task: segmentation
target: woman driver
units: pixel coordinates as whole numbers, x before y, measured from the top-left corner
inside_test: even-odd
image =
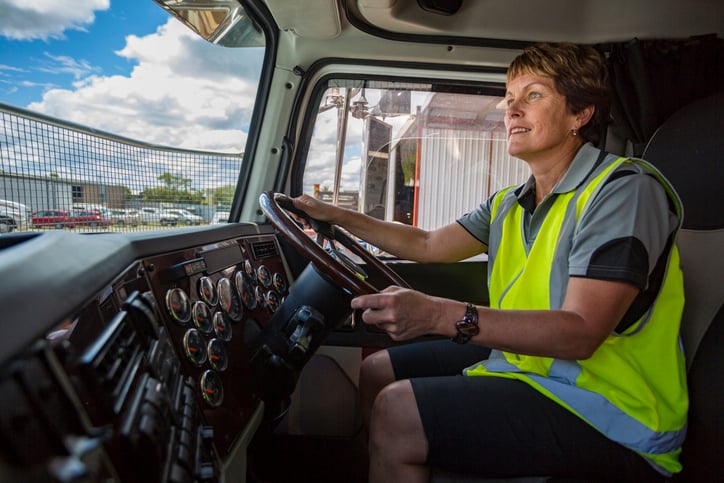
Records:
[[[363,322],[384,328],[395,341],[433,333],[454,339],[404,345],[375,353],[364,360],[359,381],[363,412],[370,434],[370,481],[428,481],[431,468],[492,477],[543,475],[585,479],[655,480],[679,471],[678,454],[685,434],[687,402],[684,361],[677,338],[683,302],[683,287],[674,238],[681,221],[678,196],[658,172],[643,161],[618,158],[594,147],[608,119],[610,102],[604,61],[593,48],[568,44],[540,44],[527,49],[513,61],[508,71],[504,107],[509,154],[527,162],[533,175],[525,184],[502,190],[453,223],[432,231],[386,222],[320,202],[304,194],[293,203],[313,217],[335,223],[394,256],[421,262],[452,262],[487,251],[490,307],[477,306],[397,287],[353,299],[352,308],[363,310]]]

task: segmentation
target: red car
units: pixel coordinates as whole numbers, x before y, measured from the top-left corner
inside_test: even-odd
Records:
[[[71,220],[70,213],[64,210],[43,210],[32,213],[31,223],[33,227],[54,227],[58,229],[61,229],[67,226],[73,226]]]
[[[82,211],[73,213],[70,218],[71,224],[65,226],[71,226],[73,227],[78,226],[101,227],[106,227],[110,225],[110,221],[106,218],[98,211]]]
[[[110,221],[97,211],[84,211],[72,213],[64,210],[43,210],[33,213],[31,221],[34,227],[53,227],[57,229],[61,229],[67,227],[71,228],[79,226],[96,227],[105,227],[110,225]]]

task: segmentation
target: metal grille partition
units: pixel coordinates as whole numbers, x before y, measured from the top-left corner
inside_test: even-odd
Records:
[[[181,224],[208,223],[217,211],[228,211],[244,154],[225,154],[203,151],[184,150],[149,144],[103,132],[0,103],[0,228],[3,220],[12,218],[10,230],[34,230],[50,227],[62,227],[86,231],[96,229],[115,230],[144,229]],[[49,223],[39,215],[48,214],[59,215],[62,211],[69,219],[82,213],[98,213],[104,221],[98,223]],[[165,223],[158,213],[171,212]],[[154,214],[146,217],[137,213]],[[172,223],[174,212],[177,222]]]

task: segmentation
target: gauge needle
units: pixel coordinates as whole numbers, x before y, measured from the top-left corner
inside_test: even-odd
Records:
[[[212,389],[206,388],[205,391],[206,393],[211,394],[215,394],[216,392],[216,391]]]
[[[209,356],[212,357],[210,358],[214,360],[218,360],[220,359],[219,356],[211,354],[213,355]]]

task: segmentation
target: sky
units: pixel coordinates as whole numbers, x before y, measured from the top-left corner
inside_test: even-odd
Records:
[[[261,49],[227,49],[205,42],[151,0],[0,0],[0,102],[135,139],[161,145],[236,153],[243,151],[250,120],[263,53]]]
[[[243,153],[251,118],[263,56],[263,48],[225,48],[207,43],[151,0],[0,0],[0,102],[106,132],[157,145],[227,153]],[[337,128],[335,111],[327,111],[318,121],[305,177],[305,191],[310,191],[313,183],[333,187]],[[352,120],[347,132],[347,146],[341,186],[343,190],[358,190],[360,181],[362,130],[362,121]],[[193,178],[212,183],[202,166],[188,166]],[[42,174],[43,159],[37,159],[38,173]],[[402,125],[403,118],[387,120]],[[94,170],[109,170],[98,163]],[[96,176],[96,171],[87,173],[88,178]],[[125,179],[130,175],[118,173]]]

